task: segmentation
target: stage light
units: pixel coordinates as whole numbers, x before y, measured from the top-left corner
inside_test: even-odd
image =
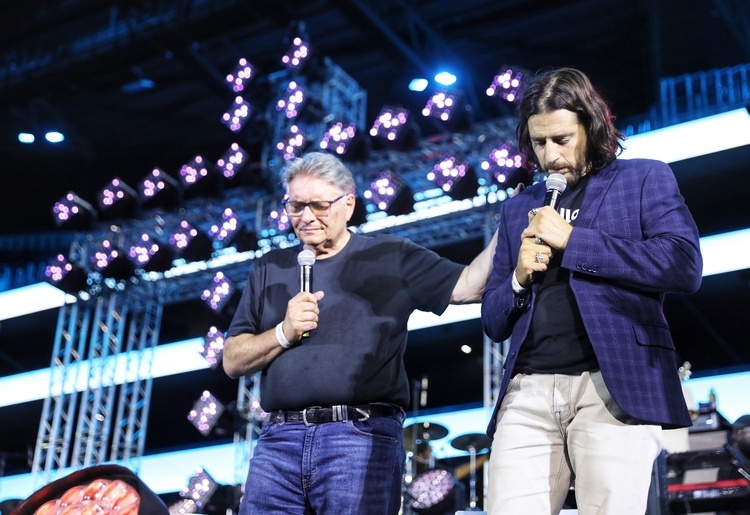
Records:
[[[232,143],[230,147],[216,163],[216,168],[228,182],[236,178],[236,177],[246,164],[248,157],[247,152],[236,143]]]
[[[141,180],[138,187],[143,208],[161,207],[166,208],[174,207],[178,199],[179,189],[179,183],[173,178],[157,167],[152,170],[148,175]]]
[[[284,97],[278,100],[275,107],[277,112],[283,112],[287,119],[293,119],[298,116],[304,105],[307,100],[307,95],[304,89],[295,81],[290,81],[284,93]]]
[[[18,138],[19,142],[26,144],[30,144],[35,142],[35,138],[34,134],[22,132],[18,133]]]
[[[501,71],[495,75],[491,84],[486,91],[487,96],[497,96],[511,103],[517,100],[525,87],[528,80],[529,72],[522,69],[516,69],[509,67],[503,67]]]
[[[491,173],[500,185],[510,188],[514,188],[518,183],[523,181],[528,174],[523,169],[525,165],[525,159],[521,153],[516,150],[509,144],[504,143],[499,146],[491,150],[486,160],[482,161],[481,166],[482,169]]]
[[[255,68],[244,58],[240,58],[237,64],[232,72],[226,76],[226,81],[232,88],[234,92],[238,93],[244,90],[246,85],[255,77]]]
[[[107,219],[112,219],[130,216],[135,214],[138,199],[137,194],[134,189],[118,178],[114,177],[110,183],[105,186],[98,192],[97,197],[100,214]]]
[[[425,90],[429,84],[429,80],[422,78],[416,78],[411,80],[408,87],[410,91],[421,92]]]
[[[364,197],[375,205],[380,211],[384,211],[389,215],[397,215],[406,214],[412,212],[414,205],[413,192],[409,184],[403,179],[389,170],[386,170],[381,172],[376,180],[372,182],[369,188],[364,191]]]
[[[241,293],[235,285],[225,276],[223,272],[217,272],[209,284],[204,290],[201,295],[201,299],[216,313],[225,313],[230,319],[239,304]]]
[[[224,125],[229,128],[233,132],[239,132],[249,120],[252,113],[252,106],[240,96],[237,96],[227,112],[223,114],[221,120]]]
[[[471,198],[477,195],[478,185],[477,177],[472,165],[466,161],[460,160],[453,156],[447,156],[434,166],[432,170],[427,174],[427,178],[455,200]]]
[[[90,265],[92,270],[99,273],[105,278],[111,278],[117,281],[124,280],[132,276],[134,272],[134,266],[128,259],[125,253],[120,250],[109,240],[103,240],[97,249],[90,255]]]
[[[171,268],[175,255],[174,251],[167,245],[162,244],[154,239],[147,233],[143,233],[134,244],[131,245],[128,252],[128,258],[136,269],[141,269],[147,272],[158,272],[165,271]]]
[[[74,192],[69,192],[53,205],[52,211],[55,222],[58,227],[63,225],[72,230],[86,230],[90,228],[93,223],[97,218],[97,214],[93,206],[79,197]]]
[[[305,64],[309,58],[310,54],[310,45],[299,37],[295,37],[286,53],[281,57],[281,62],[287,70],[295,72],[299,71]]]
[[[201,356],[208,362],[211,368],[216,368],[221,358],[225,342],[224,333],[220,331],[215,327],[211,327],[208,332],[204,337],[200,352]]]
[[[426,117],[430,116],[441,120],[442,121],[449,121],[458,101],[458,96],[455,94],[442,91],[438,91],[431,96],[422,110],[422,115]]]
[[[340,156],[347,154],[351,155],[357,152],[363,144],[362,139],[359,135],[356,125],[352,122],[334,121],[326,130],[319,144],[320,149],[329,150]]]
[[[434,78],[437,83],[445,86],[449,86],[453,85],[457,81],[457,77],[451,73],[446,71],[442,71],[435,75]]]
[[[409,114],[408,110],[399,108],[384,107],[379,114],[370,131],[370,136],[383,138],[389,141],[396,141],[407,125]]]
[[[45,134],[45,139],[49,142],[54,144],[59,143],[60,143],[65,140],[65,135],[58,131],[50,131],[46,133]]]
[[[293,159],[303,153],[309,142],[309,136],[296,125],[292,125],[287,132],[281,141],[277,142],[276,147],[279,152],[285,161]]]
[[[191,160],[182,166],[179,172],[179,176],[184,194],[185,198],[194,198],[201,195],[207,195],[216,194],[218,187],[218,178],[211,166],[202,156],[197,155]]]
[[[236,214],[232,209],[228,208],[221,213],[221,221],[212,225],[208,231],[208,235],[218,243],[226,247],[232,245],[240,252],[245,252],[251,250],[258,250],[257,238],[255,234],[246,230],[244,225]]]
[[[289,231],[292,225],[290,217],[286,212],[283,205],[279,204],[276,208],[272,209],[268,215],[267,219],[273,229],[281,233]]]
[[[188,414],[187,418],[198,430],[204,436],[208,436],[218,422],[220,417],[225,410],[224,405],[212,394],[208,390],[204,391],[199,399],[195,401],[193,407]]]
[[[204,232],[193,226],[187,220],[182,220],[175,229],[169,232],[168,243],[173,250],[176,256],[189,262],[209,260],[213,252],[213,243],[210,237]]]
[[[76,294],[81,291],[86,291],[88,284],[88,275],[85,270],[76,264],[72,263],[61,254],[55,258],[54,262],[45,268],[45,279],[48,283],[69,294]]]

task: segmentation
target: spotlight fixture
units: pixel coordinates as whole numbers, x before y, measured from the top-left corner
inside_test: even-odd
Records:
[[[472,165],[466,161],[458,159],[454,156],[447,156],[434,166],[432,170],[427,174],[427,178],[442,190],[456,200],[471,198],[477,195],[478,185],[477,177]]]
[[[79,266],[71,262],[60,253],[51,264],[45,268],[45,281],[63,291],[70,294],[76,294],[81,291],[85,291],[88,285],[88,276],[85,270]]]
[[[528,81],[529,72],[523,69],[504,66],[494,77],[492,82],[486,91],[487,96],[494,96],[499,97],[511,103],[515,102],[523,91]]]
[[[252,109],[250,103],[244,100],[241,96],[237,96],[227,112],[222,115],[221,122],[233,132],[237,132],[241,130],[248,121],[252,113]]]
[[[175,229],[169,232],[168,242],[177,257],[184,259],[189,262],[209,260],[213,252],[213,243],[210,237],[204,232],[193,226],[187,220],[182,220]]]
[[[147,272],[160,272],[165,271],[171,268],[175,255],[174,251],[168,246],[160,243],[153,238],[147,233],[143,233],[134,244],[130,246],[128,253],[128,258],[136,269],[141,269]]]
[[[225,409],[224,405],[212,394],[207,390],[202,393],[200,398],[196,400],[192,408],[188,414],[187,418],[198,430],[204,436],[208,436],[219,421],[220,416],[224,413]]]
[[[248,159],[248,153],[236,143],[232,143],[222,157],[217,161],[216,166],[217,169],[227,181],[231,181],[235,179],[239,173],[244,167]]]
[[[386,170],[381,172],[375,181],[373,181],[368,189],[364,191],[364,198],[372,202],[380,211],[386,212],[389,215],[400,215],[410,213],[414,207],[413,191],[409,184],[399,176],[389,170]]]
[[[240,299],[240,292],[234,284],[225,276],[223,272],[217,272],[210,284],[206,287],[201,295],[201,299],[216,313],[224,313],[230,318],[234,315]]]
[[[100,214],[107,219],[112,219],[130,216],[135,214],[138,199],[137,194],[134,189],[118,178],[114,177],[111,182],[104,187],[98,192],[97,197]]]
[[[218,178],[211,165],[200,155],[196,155],[192,160],[182,166],[179,172],[179,178],[181,182],[185,198],[194,198],[203,195],[211,195],[217,193],[218,189]]]
[[[92,270],[100,274],[105,278],[111,278],[117,281],[125,280],[133,275],[134,271],[134,266],[128,259],[125,253],[120,250],[109,240],[103,240],[95,252],[90,255],[90,265]]]
[[[288,70],[294,72],[300,71],[310,57],[310,45],[301,38],[299,37],[295,37],[286,53],[282,56],[281,61],[282,65]]]
[[[348,155],[353,158],[360,154],[359,150],[362,148],[363,144],[362,138],[357,130],[356,124],[352,122],[335,121],[329,125],[319,143],[319,147],[324,150],[328,150],[340,156]]]
[[[244,252],[258,249],[256,234],[246,230],[244,225],[236,214],[231,208],[226,208],[221,215],[221,221],[212,225],[209,229],[208,234],[215,241],[225,247],[234,246],[240,252]]]
[[[284,136],[281,141],[277,142],[276,147],[279,152],[285,161],[293,159],[303,153],[309,142],[309,136],[296,125],[292,125]]]
[[[140,182],[138,186],[141,202],[144,208],[160,207],[165,208],[169,208],[174,207],[178,199],[179,188],[179,184],[175,179],[164,172],[161,168],[156,167],[145,177]]]
[[[509,143],[504,143],[494,148],[490,152],[487,159],[483,161],[480,165],[482,169],[491,173],[500,185],[510,188],[514,188],[519,182],[523,182],[527,174],[523,170],[525,166],[525,159],[521,153],[516,150]]]
[[[216,368],[216,367],[221,359],[225,341],[223,332],[212,326],[204,337],[204,341],[200,351],[201,356],[207,361],[212,368]]]
[[[237,64],[231,73],[226,76],[226,81],[232,88],[234,92],[238,93],[244,90],[246,85],[255,77],[255,68],[244,58],[240,58]]]
[[[422,115],[426,117],[433,117],[445,122],[449,121],[459,99],[457,94],[444,91],[436,91],[428,100],[425,106],[422,110]]]
[[[291,220],[289,216],[286,212],[282,204],[279,204],[276,208],[272,209],[268,215],[267,219],[273,229],[281,233],[287,232],[291,227]]]
[[[64,226],[72,230],[85,230],[90,229],[92,224],[97,218],[97,214],[92,205],[79,197],[74,192],[70,192],[55,203],[52,209],[54,220],[57,226]]]
[[[389,141],[395,141],[400,136],[407,124],[409,118],[409,114],[408,110],[400,108],[393,108],[385,106],[381,111],[375,121],[370,131],[370,136],[383,138]]]
[[[302,109],[307,100],[307,94],[303,88],[295,81],[290,81],[288,84],[283,97],[278,100],[275,108],[277,112],[283,112],[286,118],[291,120],[297,117]]]

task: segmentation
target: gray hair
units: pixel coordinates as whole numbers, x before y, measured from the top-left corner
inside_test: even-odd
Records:
[[[339,188],[343,193],[356,193],[355,181],[351,172],[342,161],[332,154],[321,152],[310,152],[289,162],[282,172],[281,177],[281,183],[288,192],[289,183],[299,175],[307,175],[321,179],[334,185]]]

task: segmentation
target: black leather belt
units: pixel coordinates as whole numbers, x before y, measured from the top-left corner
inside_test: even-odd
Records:
[[[312,407],[299,411],[289,411],[279,410],[271,412],[269,421],[280,422],[302,422],[309,426],[324,423],[349,420],[362,421],[372,417],[389,417],[403,422],[404,413],[402,409],[396,406],[384,404],[370,404],[358,406],[340,405],[329,407]]]

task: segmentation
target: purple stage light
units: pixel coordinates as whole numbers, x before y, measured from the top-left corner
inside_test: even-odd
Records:
[[[309,143],[309,136],[296,125],[292,125],[282,140],[276,143],[276,148],[282,156],[284,160],[290,160],[300,155]]]
[[[232,73],[231,73],[226,76],[226,81],[232,88],[234,92],[238,93],[244,90],[246,86],[255,76],[255,68],[244,58],[240,58]]]
[[[309,58],[310,54],[310,45],[299,37],[295,37],[289,49],[281,58],[281,62],[287,70],[294,71],[298,71],[302,68]]]
[[[369,132],[371,136],[384,138],[389,141],[396,141],[406,126],[409,116],[409,112],[405,109],[384,107],[378,116]]]
[[[227,112],[223,114],[221,120],[224,125],[234,132],[240,131],[249,120],[252,113],[252,108],[249,102],[245,101],[241,96],[237,96]]]
[[[412,189],[407,182],[397,175],[389,170],[385,170],[380,173],[378,177],[363,194],[365,198],[372,202],[378,209],[392,215],[406,214],[413,211],[414,202]]]

